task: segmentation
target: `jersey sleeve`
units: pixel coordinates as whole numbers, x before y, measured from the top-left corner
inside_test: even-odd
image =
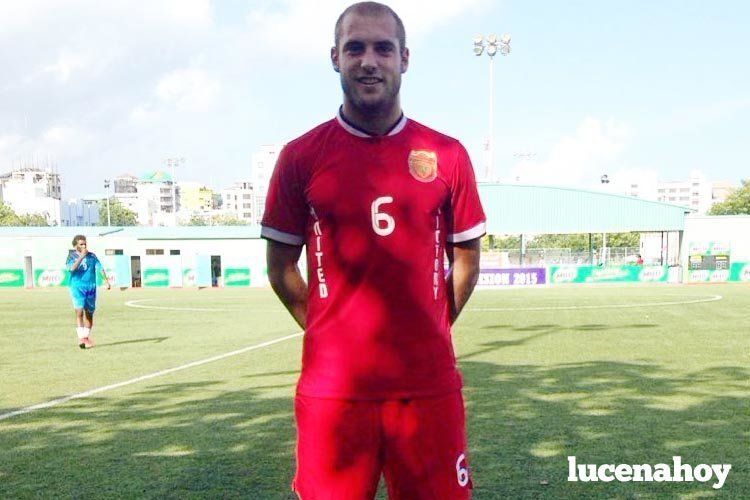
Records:
[[[304,244],[306,224],[309,212],[299,171],[299,165],[295,164],[293,151],[287,145],[280,154],[270,181],[262,222],[261,237],[287,244],[300,246]]]
[[[448,243],[460,243],[478,238],[486,234],[486,218],[480,200],[472,164],[468,154],[464,147],[459,142],[456,159],[451,182],[450,217],[451,226],[447,237]]]

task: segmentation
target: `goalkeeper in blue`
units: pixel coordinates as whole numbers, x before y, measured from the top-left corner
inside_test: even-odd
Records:
[[[96,306],[96,269],[100,270],[107,288],[111,288],[109,280],[99,260],[94,253],[88,252],[86,237],[82,235],[76,235],[73,239],[72,244],[75,250],[69,252],[66,267],[70,274],[70,291],[76,315],[78,344],[81,349],[85,349],[95,347],[91,338],[91,331],[93,327],[93,319]]]

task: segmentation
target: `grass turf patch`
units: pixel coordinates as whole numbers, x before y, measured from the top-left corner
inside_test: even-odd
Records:
[[[750,498],[748,444],[750,437],[750,387],[748,375],[750,287],[739,285],[705,286],[609,286],[477,291],[454,329],[456,348],[465,383],[471,459],[476,498],[664,498],[706,496]],[[214,498],[218,497],[295,498],[289,488],[294,465],[293,393],[299,367],[301,338],[294,338],[266,347],[152,378],[0,421],[0,497]],[[94,331],[97,348],[86,352],[77,349],[70,302],[65,290],[0,291],[0,414],[209,358],[295,333],[297,328],[269,290],[153,290],[101,291]],[[671,463],[672,455],[681,455],[684,463],[730,463],[734,466],[722,491],[713,490],[709,483],[569,483],[566,456],[575,455],[580,463]]]

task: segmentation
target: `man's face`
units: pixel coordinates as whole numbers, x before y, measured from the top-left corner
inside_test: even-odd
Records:
[[[86,250],[87,246],[86,240],[80,239],[76,242],[75,248],[80,254],[85,248]]]
[[[393,106],[397,106],[402,74],[407,70],[409,57],[408,50],[400,47],[395,19],[390,15],[364,16],[353,12],[346,15],[342,21],[339,45],[331,49],[331,57],[335,69],[340,72],[343,92],[348,105],[365,114],[389,112]]]

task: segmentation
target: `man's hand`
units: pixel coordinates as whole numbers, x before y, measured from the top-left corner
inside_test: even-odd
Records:
[[[449,292],[448,296],[450,307],[450,317],[451,325],[455,322],[464,306],[469,299],[477,282],[480,268],[481,237],[461,243],[449,244],[447,248],[447,254],[452,267],[448,278]]]
[[[274,291],[299,325],[304,330],[306,326],[308,291],[307,285],[303,279],[297,264],[303,247],[284,244],[273,240],[267,240],[267,264],[269,281]]]

